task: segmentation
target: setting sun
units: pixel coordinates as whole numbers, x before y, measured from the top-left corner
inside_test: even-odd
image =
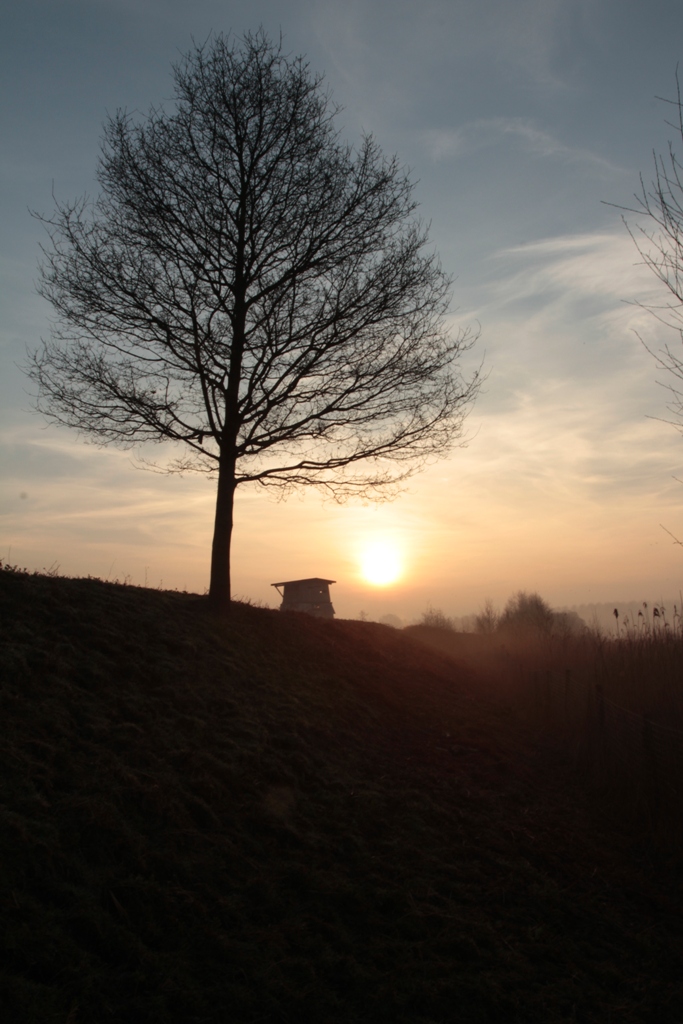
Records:
[[[401,559],[397,550],[393,545],[383,541],[370,543],[364,550],[361,557],[362,575],[366,581],[374,586],[383,587],[396,582],[402,573],[402,566]]]

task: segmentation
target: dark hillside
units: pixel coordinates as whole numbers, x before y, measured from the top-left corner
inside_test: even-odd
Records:
[[[404,633],[432,650],[446,655],[450,661],[454,661],[460,671],[476,679],[478,691],[500,693],[501,685],[501,678],[511,671],[511,662],[509,646],[504,639],[494,634],[490,635],[462,632],[419,624],[406,627]]]
[[[507,713],[477,696],[477,678],[407,635],[368,623],[317,620],[238,605],[226,622],[209,619],[202,598],[80,580],[43,577],[0,571],[0,713],[2,717],[0,839],[3,933],[0,1006],[12,1024],[103,1024],[291,1021],[435,1024],[443,1022],[679,1022],[683,1021],[681,886],[639,866],[608,831],[596,835],[570,780],[545,765]]]

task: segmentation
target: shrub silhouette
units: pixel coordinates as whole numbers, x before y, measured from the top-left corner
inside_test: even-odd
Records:
[[[453,631],[454,627],[453,620],[447,617],[441,609],[435,609],[430,605],[422,616],[419,624],[430,628],[444,630]]]
[[[552,633],[555,620],[555,614],[547,603],[536,593],[528,593],[520,591],[509,599],[501,616],[498,625],[499,630],[505,632],[522,632],[548,635]]]

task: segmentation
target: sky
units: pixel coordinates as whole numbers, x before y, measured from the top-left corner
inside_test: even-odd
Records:
[[[35,293],[43,229],[29,211],[50,214],[55,203],[98,192],[95,175],[103,121],[119,108],[143,112],[172,100],[171,62],[214,32],[241,34],[262,26],[293,55],[304,54],[342,109],[337,124],[352,144],[366,131],[411,170],[421,215],[453,285],[452,328],[475,327],[481,337],[463,367],[472,370],[483,358],[487,381],[466,423],[466,445],[412,478],[400,498],[380,505],[328,504],[312,491],[279,502],[258,488],[238,491],[233,549],[233,591],[237,597],[277,606],[271,582],[317,576],[336,580],[331,593],[339,616],[416,620],[429,606],[459,616],[478,611],[488,597],[500,607],[516,590],[538,591],[553,607],[676,598],[683,586],[683,551],[662,528],[683,536],[683,438],[667,419],[666,379],[647,350],[681,342],[642,307],[666,298],[634,246],[617,207],[632,205],[641,174],[651,180],[653,155],[675,140],[663,98],[674,96],[677,62],[683,58],[683,6],[654,0],[424,0],[419,5],[398,0],[82,0],[0,0],[0,542],[0,561],[21,566],[203,593],[207,583],[216,482],[200,476],[169,476],[141,470],[134,453],[96,447],[64,428],[50,426],[36,413],[21,363],[50,331],[51,307]],[[396,582],[376,587],[363,576],[363,559],[378,542],[393,550],[402,571]]]

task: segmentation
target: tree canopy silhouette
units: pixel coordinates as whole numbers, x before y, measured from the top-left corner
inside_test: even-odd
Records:
[[[38,386],[38,407],[51,419],[75,428],[99,443],[131,446],[150,441],[183,442],[183,455],[165,468],[216,472],[217,494],[209,595],[221,607],[230,602],[230,555],[235,489],[248,482],[283,489],[314,484],[336,497],[386,494],[431,457],[445,455],[462,435],[463,418],[480,385],[477,372],[467,380],[458,369],[459,357],[475,340],[468,330],[451,336],[446,321],[450,284],[428,244],[427,230],[415,217],[414,186],[396,158],[386,158],[370,135],[355,149],[343,142],[333,123],[338,110],[303,58],[290,58],[261,31],[237,41],[221,36],[190,51],[174,68],[175,98],[173,110],[152,109],[145,118],[120,111],[106,120],[98,170],[99,196],[58,204],[52,217],[41,217],[51,237],[44,250],[40,289],[57,313],[51,336],[31,358],[29,372]]]

